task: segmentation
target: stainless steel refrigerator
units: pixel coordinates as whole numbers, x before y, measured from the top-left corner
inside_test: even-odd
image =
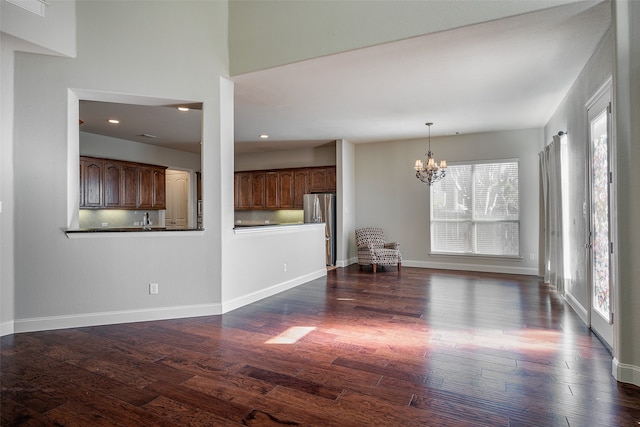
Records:
[[[331,193],[322,193],[318,194],[305,194],[303,199],[304,219],[304,223],[325,223],[326,265],[333,266],[336,262],[336,207],[335,194]]]

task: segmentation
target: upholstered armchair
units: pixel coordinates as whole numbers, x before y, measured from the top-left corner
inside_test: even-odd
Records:
[[[372,265],[373,271],[375,273],[378,265],[382,266],[387,265],[396,265],[399,271],[401,268],[402,257],[399,251],[399,244],[395,242],[386,242],[382,228],[368,227],[355,230],[356,238],[358,262],[361,270],[363,265]]]

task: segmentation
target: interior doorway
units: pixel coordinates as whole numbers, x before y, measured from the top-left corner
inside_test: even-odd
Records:
[[[611,132],[611,94],[610,85],[602,89],[588,106],[589,136],[589,152],[590,156],[589,167],[589,187],[590,191],[589,230],[587,248],[589,252],[589,265],[590,306],[589,315],[591,328],[605,343],[609,348],[613,349],[613,300],[615,285],[614,263],[613,258],[614,254],[612,238],[613,234],[613,226],[612,215],[613,209],[612,198],[614,193],[612,189],[614,172],[612,160],[613,156]]]
[[[166,174],[166,202],[165,225],[167,229],[184,229],[193,227],[191,219],[191,208],[190,173],[186,171],[167,169]]]

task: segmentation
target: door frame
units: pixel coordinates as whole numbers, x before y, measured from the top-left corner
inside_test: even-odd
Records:
[[[615,304],[617,300],[618,280],[617,255],[617,233],[616,198],[617,190],[616,143],[613,106],[614,105],[612,79],[610,76],[586,103],[586,127],[588,148],[587,153],[587,193],[588,207],[586,211],[588,216],[587,221],[587,271],[588,317],[589,327],[611,352],[615,347],[615,342],[617,323],[615,319]],[[592,201],[592,148],[591,129],[592,109],[599,106],[593,118],[597,117],[603,110],[604,105],[607,112],[608,158],[608,171],[610,175],[608,208],[609,212],[609,240],[611,247],[609,254],[609,281],[610,285],[609,294],[610,320],[606,320],[598,313],[594,313],[593,306],[594,283],[593,278],[593,255],[591,234],[593,229]]]

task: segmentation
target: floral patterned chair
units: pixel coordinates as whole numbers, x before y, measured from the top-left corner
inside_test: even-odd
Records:
[[[378,265],[382,266],[387,265],[396,265],[400,271],[402,258],[398,248],[399,244],[395,242],[385,242],[384,232],[381,228],[370,227],[355,229],[357,248],[358,263],[361,270],[363,265],[371,265],[375,274]]]

